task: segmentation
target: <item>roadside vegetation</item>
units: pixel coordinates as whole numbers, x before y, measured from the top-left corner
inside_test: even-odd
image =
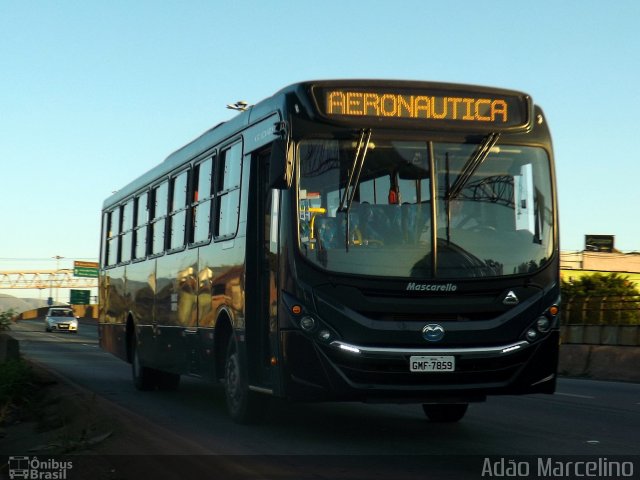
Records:
[[[0,455],[7,454],[16,449],[20,451],[47,454],[61,454],[93,449],[113,434],[114,422],[99,411],[94,397],[81,393],[58,381],[47,372],[37,367],[33,367],[23,359],[0,362]]]
[[[10,309],[5,311],[0,312],[0,332],[3,331],[10,330],[10,326],[12,321],[16,314],[14,310]]]
[[[640,324],[640,292],[634,283],[630,281],[626,276],[615,273],[606,274],[602,273],[594,273],[570,282],[563,280],[561,285],[563,308],[563,323],[568,324],[634,325]]]
[[[0,332],[0,455],[24,452],[55,454],[69,453],[94,448],[112,435],[115,422],[99,411],[95,397],[78,391],[62,382],[57,381],[54,375],[20,357],[15,340],[5,333]],[[0,312],[0,330],[8,330],[14,316],[12,311]]]
[[[29,416],[35,391],[35,385],[33,372],[29,365],[22,359],[13,359],[0,363],[0,427],[23,420]]]

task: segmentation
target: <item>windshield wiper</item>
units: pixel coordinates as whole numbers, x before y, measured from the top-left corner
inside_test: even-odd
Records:
[[[447,196],[447,202],[449,202],[457,197],[470,179],[487,157],[493,147],[498,141],[500,134],[494,132],[486,136],[480,143],[474,153],[465,164],[460,174],[450,189]]]
[[[368,150],[372,133],[372,129],[363,129],[360,133],[360,137],[357,145],[356,152],[345,188],[345,192],[337,212],[344,212],[346,217],[345,240],[345,247],[347,252],[349,247],[349,214],[356,192],[360,177]]]

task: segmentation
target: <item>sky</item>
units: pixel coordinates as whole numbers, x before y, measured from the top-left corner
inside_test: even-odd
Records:
[[[377,78],[423,80],[496,86],[527,92],[544,111],[553,136],[559,197],[561,251],[583,250],[585,234],[615,234],[615,247],[623,251],[640,251],[640,149],[632,141],[640,136],[640,1],[538,0],[534,2],[458,0],[327,0],[319,1],[135,0],[88,1],[84,0],[0,0],[0,270],[69,268],[75,260],[98,261],[101,205],[105,198],[214,125],[234,115],[225,105],[243,99],[253,104],[296,81],[330,78]]]

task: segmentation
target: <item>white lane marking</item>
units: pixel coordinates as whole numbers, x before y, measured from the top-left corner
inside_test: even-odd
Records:
[[[597,397],[591,396],[582,395],[576,394],[572,394],[568,393],[556,392],[556,395],[571,397],[577,398],[590,399],[594,399]]]

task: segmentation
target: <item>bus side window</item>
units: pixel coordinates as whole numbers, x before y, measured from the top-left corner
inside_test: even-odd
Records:
[[[115,207],[110,214],[110,218],[108,236],[109,265],[116,265],[119,261],[119,244],[120,222],[120,207]]]
[[[240,197],[240,184],[242,164],[242,143],[238,142],[233,145],[221,153],[220,160],[217,193],[218,200],[216,203],[217,212],[216,223],[216,237],[230,237],[235,235],[238,226]]]
[[[130,199],[122,208],[122,226],[120,234],[121,238],[120,246],[121,250],[121,255],[120,262],[127,262],[131,260],[132,254],[133,226],[133,214],[134,206],[133,199]]]
[[[191,203],[191,223],[189,235],[189,239],[190,243],[198,243],[206,241],[209,239],[210,228],[213,173],[212,169],[215,156],[208,158],[201,163],[196,165],[194,169]]]
[[[136,197],[135,200],[134,216],[135,220],[133,247],[133,259],[138,259],[146,257],[147,245],[148,213],[148,193],[146,192]]]
[[[105,266],[109,266],[115,263],[114,247],[115,243],[112,241],[113,237],[112,225],[113,217],[113,211],[109,211],[104,213],[103,222],[103,251],[102,264]]]
[[[159,185],[153,188],[152,200],[151,204],[153,208],[151,226],[151,240],[150,244],[151,248],[151,254],[158,254],[163,252],[165,247],[165,234],[166,218],[168,203],[168,182],[166,180]]]
[[[169,217],[169,249],[172,250],[182,247],[185,243],[186,211],[188,187],[188,177],[189,171],[185,170],[172,179],[170,185],[170,189],[171,209]]]

